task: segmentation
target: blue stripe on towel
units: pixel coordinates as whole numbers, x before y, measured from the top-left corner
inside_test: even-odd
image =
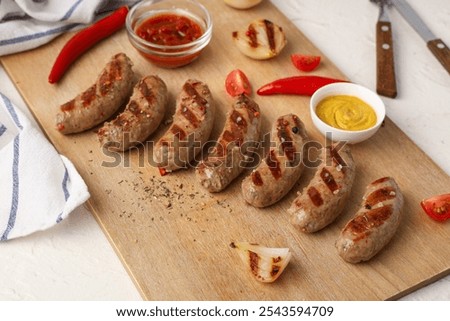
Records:
[[[60,21],[63,21],[68,19],[79,5],[83,0],[79,0],[72,5],[72,6],[61,19]]]
[[[68,190],[67,185],[69,177],[68,172],[66,167],[62,183],[62,188],[64,193],[65,201],[70,197],[70,194]],[[62,220],[62,213],[63,215],[62,211],[58,216],[56,222],[57,223],[61,222]]]
[[[7,128],[2,124],[0,124],[0,136],[1,136],[6,132]]]
[[[14,38],[1,40],[0,42],[0,46],[9,45],[23,42],[35,39],[44,37],[49,35],[62,33],[67,31],[79,25],[78,23],[74,23],[68,25],[62,26],[57,28],[44,31],[29,35],[22,36]]]
[[[19,129],[23,129],[23,127],[20,122],[18,118],[17,114],[10,100],[6,96],[1,93],[0,94],[4,102],[4,104],[11,116],[14,122]]]
[[[67,185],[69,177],[68,172],[66,167],[62,183],[62,187],[64,194],[65,200],[66,202],[70,195],[70,194],[67,188]]]
[[[14,140],[14,152],[12,172],[13,180],[12,199],[10,213],[8,223],[6,228],[1,237],[0,241],[6,241],[11,230],[14,228],[18,206],[19,198],[19,177],[18,173],[19,163],[19,143],[20,135],[17,135]]]

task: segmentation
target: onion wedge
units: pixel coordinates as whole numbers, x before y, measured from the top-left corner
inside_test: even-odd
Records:
[[[285,46],[287,42],[284,32],[281,27],[266,19],[261,19],[251,22],[246,30],[235,31],[232,33],[233,39],[240,52],[249,57],[258,60],[263,60],[272,58],[278,55]]]
[[[261,282],[268,283],[274,282],[281,274],[290,261],[292,254],[288,248],[270,248],[259,245],[246,242],[234,242],[229,245],[238,250],[239,255],[245,264],[248,266],[249,270],[256,279]]]

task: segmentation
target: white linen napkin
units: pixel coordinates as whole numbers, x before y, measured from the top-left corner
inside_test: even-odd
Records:
[[[28,235],[39,230],[43,230],[55,225],[65,218],[77,207],[85,202],[90,196],[87,187],[71,162],[63,156],[58,154],[39,129],[4,95],[0,93],[0,241]]]
[[[138,1],[136,0],[0,0],[0,56],[23,51],[35,48],[48,42],[62,33],[82,27],[100,18],[106,13],[125,5],[130,7]]]

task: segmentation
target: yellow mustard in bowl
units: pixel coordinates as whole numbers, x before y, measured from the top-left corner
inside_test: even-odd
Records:
[[[319,118],[330,126],[340,129],[353,131],[364,130],[373,127],[377,121],[377,117],[373,108],[362,100],[354,96],[344,95],[337,95],[331,96],[325,98],[319,102],[316,108],[316,113]]]

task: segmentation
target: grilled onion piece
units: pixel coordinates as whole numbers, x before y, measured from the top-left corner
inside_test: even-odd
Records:
[[[249,270],[256,279],[261,282],[268,283],[274,282],[281,274],[289,262],[292,255],[288,248],[270,248],[246,242],[234,242],[229,245],[234,248],[238,249],[239,254],[244,263],[248,265]]]
[[[232,34],[234,41],[239,50],[245,55],[251,58],[259,60],[263,60],[272,58],[279,54],[286,44],[287,42],[284,32],[281,27],[266,19],[260,19],[251,22],[246,30],[234,31]]]

